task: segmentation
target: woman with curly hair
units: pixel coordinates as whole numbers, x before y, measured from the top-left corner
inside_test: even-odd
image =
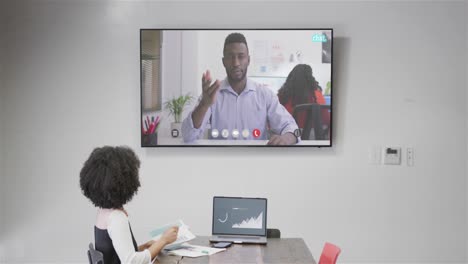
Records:
[[[118,147],[104,146],[93,150],[80,172],[80,185],[82,192],[98,209],[96,224],[94,228],[96,249],[104,254],[104,263],[108,264],[121,263],[151,263],[154,259],[165,246],[175,241],[177,237],[178,227],[171,227],[163,234],[160,240],[155,241],[151,240],[142,245],[138,246],[133,235],[128,219],[128,215],[123,206],[133,198],[140,186],[138,170],[139,171],[140,162],[134,151],[127,147]]]
[[[302,104],[316,103],[322,105],[326,103],[325,99],[322,94],[322,89],[313,75],[311,66],[304,64],[297,64],[289,74],[285,82],[278,92],[279,101],[288,111],[292,116],[294,111],[295,106]],[[305,112],[299,112],[296,121],[300,129],[304,128],[306,115]],[[327,122],[328,118],[328,113],[322,112],[322,119],[326,118],[323,122]]]

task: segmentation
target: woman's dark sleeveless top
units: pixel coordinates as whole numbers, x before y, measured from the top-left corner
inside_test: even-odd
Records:
[[[113,246],[112,241],[108,233],[108,229],[100,229],[95,226],[94,228],[95,238],[95,249],[103,253],[104,259],[104,264],[121,264],[121,262]],[[135,251],[138,251],[138,247],[131,228],[130,224],[129,223],[130,230]]]

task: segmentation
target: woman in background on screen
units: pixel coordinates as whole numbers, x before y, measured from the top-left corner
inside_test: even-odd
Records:
[[[162,236],[162,238],[156,241],[151,240],[142,245],[138,246],[133,235],[128,218],[128,214],[123,206],[130,201],[140,186],[138,170],[139,171],[140,162],[134,151],[127,147],[118,147],[104,146],[93,150],[80,172],[80,186],[83,193],[98,209],[96,224],[94,228],[95,240],[95,248],[104,254],[104,264],[125,263],[151,263],[163,248],[177,239],[178,227],[170,227]]]
[[[306,64],[297,64],[289,74],[285,82],[278,92],[279,101],[288,111],[292,116],[294,111],[295,106],[302,104],[316,103],[322,105],[326,103],[324,96],[322,94],[322,89],[312,73],[312,68]],[[304,128],[306,115],[305,112],[299,112],[296,121],[299,127],[300,128]],[[328,113],[323,112],[321,117],[326,124],[328,117]]]

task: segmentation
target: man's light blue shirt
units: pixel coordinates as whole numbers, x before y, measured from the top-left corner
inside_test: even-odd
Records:
[[[244,90],[239,95],[234,91],[226,78],[222,81],[214,104],[207,110],[200,128],[194,128],[192,116],[193,111],[184,119],[182,126],[182,135],[185,142],[190,142],[203,137],[203,133],[207,125],[211,123],[211,129],[217,129],[219,133],[218,139],[224,139],[221,135],[222,129],[227,129],[229,133],[228,139],[234,139],[231,132],[236,128],[239,132],[238,140],[254,140],[252,139],[266,140],[268,127],[273,134],[282,135],[289,132],[293,133],[298,127],[294,119],[288,111],[280,104],[277,96],[267,87],[248,79]],[[260,137],[255,138],[251,132],[255,129],[259,129],[261,133]],[[246,139],[241,135],[244,129],[248,129],[249,135]]]

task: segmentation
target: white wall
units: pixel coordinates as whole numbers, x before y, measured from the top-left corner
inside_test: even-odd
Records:
[[[4,222],[3,217],[4,219],[5,206],[4,185],[5,187],[4,180],[5,175],[4,172],[4,155],[5,150],[4,143],[4,128],[5,124],[4,119],[5,106],[4,99],[4,91],[5,87],[4,80],[5,60],[4,57],[5,43],[5,39],[4,35],[6,23],[4,2],[0,2],[0,263],[3,263],[5,261],[4,244],[3,238]]]
[[[265,197],[269,199],[269,226],[280,228],[284,237],[303,237],[317,260],[325,241],[334,242],[342,248],[341,263],[385,262],[390,263],[464,262],[467,236],[466,191],[467,130],[466,95],[466,56],[465,2],[330,2],[299,2],[295,3],[233,2],[84,2],[33,1],[10,4],[6,38],[4,109],[5,177],[5,220],[6,262],[77,262],[86,263],[86,246],[93,238],[94,209],[79,191],[78,176],[81,165],[95,146],[127,144],[136,150],[142,161],[141,174],[142,188],[127,208],[131,215],[132,226],[138,241],[145,242],[151,229],[180,217],[199,235],[209,235],[212,195],[223,195]],[[334,57],[334,147],[322,149],[276,149],[234,148],[141,149],[139,134],[140,95],[139,88],[139,29],[152,27],[331,27],[335,28]],[[415,147],[415,167],[369,165],[368,148],[376,146]]]
[[[466,44],[466,60],[465,71],[466,69],[465,78],[467,90],[468,91],[468,20],[465,15],[465,24]],[[466,236],[466,244],[465,257],[467,261],[468,259],[468,192],[466,192],[467,196],[467,200],[466,215],[467,213],[466,220],[467,231]],[[465,0],[465,13],[468,14],[468,1]],[[468,167],[468,144],[467,147],[467,154],[466,167]],[[467,170],[467,178],[466,182],[467,186],[466,187],[468,191],[468,168]],[[468,107],[466,107],[466,115],[468,119]],[[466,93],[467,99],[467,103],[468,101],[468,92]],[[468,132],[468,126],[466,128]],[[467,121],[466,125],[468,125]]]

